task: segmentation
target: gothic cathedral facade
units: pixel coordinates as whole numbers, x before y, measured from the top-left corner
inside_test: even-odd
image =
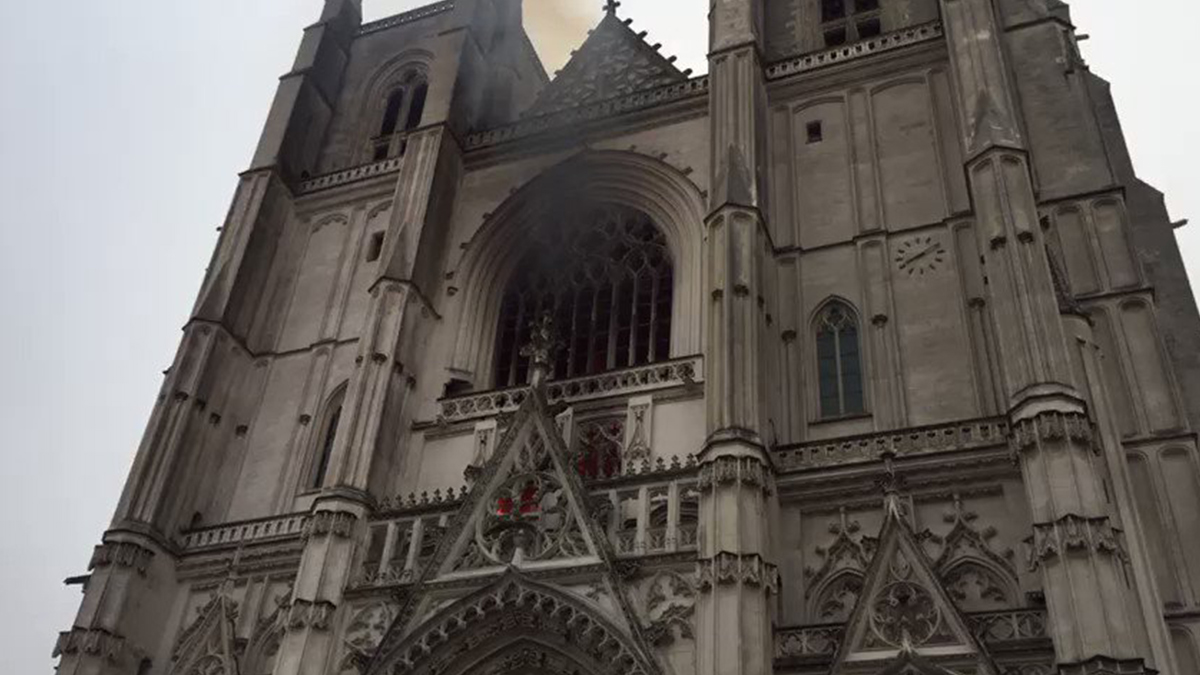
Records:
[[[447,0],[375,22],[362,22],[360,0],[326,0],[279,88],[251,167],[241,175],[221,236],[112,521],[93,553],[76,622],[57,639],[58,675],[968,675],[1200,673],[1200,321],[1161,194],[1135,176],[1107,84],[1082,62],[1068,6],[1059,0],[710,0],[709,74],[683,72],[609,2],[603,18],[561,72],[547,76],[523,28],[521,0]]]

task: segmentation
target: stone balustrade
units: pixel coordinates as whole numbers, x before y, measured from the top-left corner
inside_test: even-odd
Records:
[[[378,20],[363,24],[356,33],[360,36],[416,21],[449,11],[454,8],[454,1],[448,0],[417,8]]]
[[[318,176],[302,181],[299,186],[299,194],[306,194],[344,185],[392,173],[398,172],[402,166],[403,156],[398,156]]]
[[[825,67],[938,39],[944,34],[940,21],[920,25],[884,34],[852,43],[788,58],[769,64],[766,68],[766,74],[769,81]]]
[[[703,356],[691,356],[627,369],[615,370],[588,376],[548,382],[546,386],[547,401],[552,404],[560,402],[571,403],[617,396],[626,396],[703,382]],[[516,387],[442,399],[440,405],[439,422],[455,422],[488,417],[516,411],[527,396],[528,387]]]
[[[826,467],[879,461],[883,453],[890,453],[897,457],[905,457],[1006,445],[1009,431],[1005,418],[987,418],[897,431],[882,432],[825,441],[816,441],[778,447],[773,454],[779,471],[799,471]]]
[[[237,545],[247,543],[255,543],[275,539],[301,536],[308,513],[294,513],[275,517],[235,522],[190,530],[183,533],[180,538],[181,548],[187,552],[199,549]]]

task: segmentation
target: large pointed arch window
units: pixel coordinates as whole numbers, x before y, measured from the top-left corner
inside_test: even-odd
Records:
[[[862,364],[858,321],[852,309],[843,302],[833,301],[824,307],[817,317],[815,325],[815,341],[817,357],[820,414],[821,418],[833,418],[860,413],[865,411]]]
[[[669,359],[673,288],[673,265],[664,235],[646,214],[628,207],[606,204],[576,210],[537,229],[530,247],[517,266],[503,294],[496,345],[495,385],[501,387],[524,385],[528,377],[528,361],[521,349],[529,342],[531,321],[547,312],[551,313],[561,348],[556,351],[551,377],[563,379]]]

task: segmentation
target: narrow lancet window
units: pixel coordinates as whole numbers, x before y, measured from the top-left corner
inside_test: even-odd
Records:
[[[320,433],[308,485],[308,489],[320,489],[324,484],[332,456],[339,424],[343,409],[343,402],[345,389],[343,388],[334,395],[326,406],[326,411],[320,429]]]
[[[821,418],[833,418],[860,413],[865,410],[863,380],[858,325],[854,314],[850,308],[841,302],[832,302],[817,317],[815,342],[817,353],[820,408]]]

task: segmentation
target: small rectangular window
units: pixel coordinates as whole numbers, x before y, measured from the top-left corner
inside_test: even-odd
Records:
[[[873,11],[879,9],[879,0],[856,0],[855,5],[855,12],[858,13]]]
[[[387,143],[382,143],[375,146],[373,156],[373,161],[381,161],[388,158],[389,144]]]
[[[381,257],[385,234],[384,232],[377,232],[372,234],[368,247],[366,261],[371,262],[377,261]]]
[[[823,139],[823,130],[821,121],[813,121],[806,124],[807,143],[812,144],[821,142]]]
[[[837,28],[827,29],[824,33],[825,46],[829,47],[834,47],[846,44],[847,40],[847,32],[846,27],[842,26]]]

